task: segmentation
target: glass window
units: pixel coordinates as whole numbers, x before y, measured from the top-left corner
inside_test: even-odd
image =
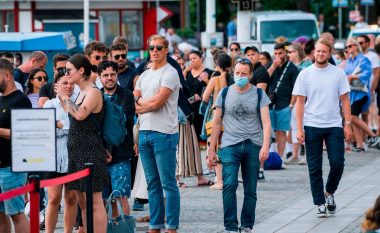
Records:
[[[125,36],[126,37],[128,41],[128,45],[129,49],[139,49],[143,47],[143,38],[142,27],[143,29],[142,20],[143,22],[142,16],[142,12],[140,11],[123,11],[122,14],[122,30],[121,35]]]
[[[114,38],[115,37],[120,34],[119,33],[119,12],[117,11],[99,11],[99,17],[100,21],[99,28],[100,41],[101,41],[107,45],[111,45]]]
[[[285,20],[283,21],[270,21],[262,22],[260,30],[261,34],[261,41],[264,43],[274,43],[275,39],[280,36],[287,37],[288,41],[292,41],[296,39],[296,38],[300,36],[304,36],[315,39],[318,37],[315,21],[311,20]]]
[[[13,32],[15,31],[14,24],[14,12],[12,11],[7,11],[6,14],[6,23],[8,26],[8,32]]]

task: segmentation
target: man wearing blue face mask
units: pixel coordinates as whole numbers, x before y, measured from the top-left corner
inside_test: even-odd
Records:
[[[225,232],[240,232],[247,233],[252,232],[252,228],[254,224],[256,203],[257,198],[256,191],[258,175],[259,173],[260,161],[265,161],[268,157],[270,141],[270,124],[269,107],[270,101],[265,92],[249,83],[249,80],[252,76],[253,68],[251,62],[245,58],[241,58],[236,61],[234,69],[234,78],[235,84],[229,87],[225,87],[220,93],[216,101],[216,109],[214,113],[214,121],[212,129],[210,146],[208,152],[208,161],[210,165],[216,166],[216,155],[215,150],[221,131],[223,122],[224,129],[219,157],[222,163],[223,169],[223,194],[224,222]],[[237,207],[236,192],[238,185],[238,172],[241,164],[244,192],[244,199],[241,217],[241,223],[239,228],[237,216]]]

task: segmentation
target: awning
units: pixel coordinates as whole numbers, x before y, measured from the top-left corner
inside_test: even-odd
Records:
[[[70,31],[60,33],[58,32],[30,32],[28,33],[16,32],[0,33],[0,51],[38,51],[36,50],[45,51],[66,51],[71,49],[76,46],[76,40],[71,31]]]

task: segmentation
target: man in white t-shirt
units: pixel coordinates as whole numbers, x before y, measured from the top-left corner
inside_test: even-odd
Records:
[[[311,189],[314,204],[318,206],[317,217],[326,217],[327,213],[331,214],[335,213],[336,207],[334,195],[343,173],[344,167],[344,153],[345,151],[344,138],[349,141],[352,137],[351,124],[351,116],[349,96],[350,87],[345,73],[339,68],[328,63],[331,54],[332,48],[331,44],[325,39],[319,39],[315,46],[315,63],[307,68],[301,71],[298,77],[293,90],[293,95],[297,96],[296,107],[296,117],[298,130],[297,139],[301,144],[305,143],[307,154],[307,159]],[[330,169],[324,193],[322,170],[323,142],[325,142],[327,149]],[[340,102],[342,106],[344,115],[344,129],[342,129],[342,119],[340,113]]]
[[[149,225],[150,233],[159,233],[161,229],[166,228],[167,232],[174,233],[179,226],[180,197],[175,175],[176,169],[176,149],[178,142],[178,115],[177,110],[180,85],[179,77],[176,69],[167,63],[166,57],[168,53],[168,42],[165,37],[158,35],[153,35],[148,40],[148,45],[151,62],[151,67],[142,73],[136,84],[134,92],[135,99],[136,113],[139,114],[139,149],[141,161],[143,166],[148,186],[148,194],[150,209],[150,223]],[[166,202],[166,207],[164,200],[163,191],[165,192]],[[166,225],[165,222],[165,212],[166,214]]]

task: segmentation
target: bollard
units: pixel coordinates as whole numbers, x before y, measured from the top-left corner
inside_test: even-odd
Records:
[[[86,214],[87,220],[86,218],[87,224],[87,233],[92,233],[94,232],[93,219],[93,193],[92,189],[93,169],[93,163],[87,163],[86,162],[85,167],[90,169],[90,172],[86,179]]]
[[[33,191],[30,192],[30,233],[39,233],[39,211],[40,213],[39,206],[39,201],[40,197],[39,193],[40,187],[40,176],[38,175],[30,175],[29,178],[29,183],[33,183],[34,187]]]

